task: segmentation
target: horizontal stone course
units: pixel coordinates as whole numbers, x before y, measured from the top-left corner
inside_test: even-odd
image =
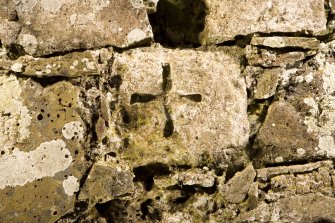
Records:
[[[7,45],[14,44],[20,45],[26,53],[36,56],[41,56],[59,52],[64,52],[76,49],[84,49],[108,46],[126,47],[132,45],[145,41],[149,41],[153,38],[145,7],[142,4],[138,5],[129,0],[91,0],[87,1],[53,0],[32,0],[24,1],[18,0],[15,4],[11,4],[6,7],[1,7],[0,14],[3,18],[0,17],[0,27],[5,27],[6,32],[0,31],[0,39],[6,40],[2,43]],[[11,16],[10,11],[16,12],[18,21],[10,22]],[[20,34],[13,35],[17,30],[18,25],[20,28]],[[10,35],[11,39],[5,34],[9,33],[14,33]]]
[[[250,0],[246,1],[234,0],[225,1],[217,0],[207,0],[206,3],[208,8],[208,12],[205,21],[205,28],[201,35],[203,43],[209,44],[218,43],[229,40],[233,40],[237,36],[241,35],[243,36],[255,33],[276,33],[309,32],[315,34],[326,32],[326,14],[324,8],[324,0],[298,0],[294,1],[286,0]]]

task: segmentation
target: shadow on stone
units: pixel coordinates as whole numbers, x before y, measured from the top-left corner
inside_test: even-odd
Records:
[[[197,46],[201,44],[200,37],[200,33],[204,30],[204,26],[206,14],[208,9],[204,0],[159,0],[157,7],[157,12],[149,15],[150,22],[153,29],[155,42],[157,42],[165,46],[173,47],[184,46]]]
[[[334,221],[324,218],[321,218],[316,221],[313,223],[334,223]]]
[[[170,171],[168,166],[164,164],[160,163],[153,163],[145,166],[142,166],[134,168],[134,173],[135,175],[134,182],[142,182],[145,190],[149,192],[152,188],[154,184],[154,176],[162,176],[170,174]]]

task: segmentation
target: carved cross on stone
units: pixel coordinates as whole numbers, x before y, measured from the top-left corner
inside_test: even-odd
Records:
[[[180,49],[166,49],[158,45],[148,48],[136,49],[121,53],[115,53],[112,69],[123,79],[119,89],[120,103],[120,128],[118,128],[120,139],[124,139],[124,146],[116,140],[116,146],[120,146],[121,156],[135,167],[142,166],[154,163],[162,163],[170,165],[181,165],[200,166],[212,161],[224,166],[230,157],[239,156],[241,149],[247,145],[249,137],[249,123],[246,109],[247,105],[247,98],[245,82],[241,74],[239,60],[220,50],[208,51]],[[225,157],[224,153],[229,151],[229,156]]]
[[[166,118],[165,126],[163,132],[164,137],[169,137],[173,134],[174,130],[174,125],[172,117],[172,109],[170,105],[170,95],[173,94],[171,91],[173,85],[171,77],[171,69],[170,64],[166,63],[162,65],[162,76],[163,80],[162,87],[162,91],[161,93],[157,95],[142,93],[136,93],[132,94],[130,100],[130,104],[141,103],[147,103],[154,100],[158,100],[161,101],[164,107],[164,110]],[[200,94],[179,94],[178,93],[179,97],[188,99],[194,102],[201,102],[202,100],[202,95]]]

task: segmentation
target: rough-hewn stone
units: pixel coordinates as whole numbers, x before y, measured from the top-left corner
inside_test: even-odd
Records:
[[[237,204],[243,202],[256,175],[256,172],[253,167],[250,163],[243,171],[236,173],[234,177],[228,181],[225,185],[222,186],[222,190],[221,192],[225,200],[230,203],[234,203]]]
[[[300,51],[296,51],[282,52],[277,50],[271,49],[264,49],[249,45],[246,48],[246,57],[248,61],[248,64],[253,66],[272,67],[284,67],[293,66],[302,62],[307,56],[311,56],[316,54],[318,52],[314,51],[306,51],[308,52]]]
[[[203,223],[230,222],[334,222],[335,173],[333,160],[335,155],[335,83],[334,0],[266,0],[223,1],[215,0],[86,0],[1,0],[0,6],[0,222],[34,223],[39,222],[53,223],[166,222],[172,223],[187,222]]]
[[[333,68],[333,42],[323,46],[318,54],[298,68],[290,71],[283,70],[282,78],[287,80],[282,81],[282,86],[292,88],[291,92],[280,90],[281,95],[278,100],[271,105],[264,123],[257,137],[257,141],[262,159],[272,163],[285,161],[310,159],[318,157],[334,157],[333,121],[334,117],[333,98],[332,94],[334,91],[333,85],[334,79],[332,72]]]
[[[261,183],[258,184],[259,189],[267,187],[266,192],[262,192],[262,197],[267,203],[263,202],[259,203],[258,207],[241,214],[234,222],[303,222],[314,222],[333,221],[334,217],[333,213],[328,211],[333,208],[334,202],[333,198],[334,190],[332,186],[333,164],[331,161],[321,161],[323,162],[312,163],[301,165],[283,166],[279,167],[267,168],[257,170],[257,175]]]
[[[261,169],[257,169],[257,178],[261,179],[262,180],[267,180],[275,176],[285,174],[293,174],[309,172],[318,169],[322,166],[327,166],[332,165],[332,162],[326,161],[321,161],[319,162],[302,165],[283,166],[277,167],[270,167]]]
[[[2,103],[0,107],[1,113],[0,123],[1,129],[0,137],[1,147],[1,155],[0,159],[2,175],[0,182],[1,212],[0,218],[2,222],[53,222],[66,213],[72,210],[75,198],[74,193],[79,190],[79,181],[87,165],[83,161],[84,150],[81,145],[84,139],[85,129],[84,124],[77,113],[79,96],[79,90],[68,82],[60,82],[43,89],[39,84],[31,80],[19,80],[14,76],[0,76],[1,86],[1,99]]]
[[[225,41],[230,40],[239,35],[248,35],[254,33],[289,32],[301,32],[306,31],[316,34],[324,32],[326,29],[326,17],[323,0],[305,0],[289,1],[277,0],[267,1],[263,0],[241,1],[233,0],[224,2],[220,0],[214,0],[206,2],[209,11],[205,21],[205,29],[202,33],[202,41],[207,44],[214,43],[219,43]]]
[[[60,56],[48,58],[33,58],[28,56],[18,59],[20,65],[22,63],[22,70],[15,70],[11,69],[12,71],[22,73],[25,75],[38,77],[57,76],[70,77],[89,76],[100,75],[102,71],[106,65],[108,61],[112,56],[112,51],[105,49],[106,50],[86,51],[81,53],[77,52],[68,54],[64,56]]]
[[[285,198],[273,204],[267,205],[263,202],[258,208],[246,213],[240,215],[234,222],[302,222],[331,222],[335,220],[334,212],[332,211],[334,207],[335,202],[334,198],[322,195],[316,194],[304,195],[306,196],[300,195]]]
[[[213,187],[215,183],[215,176],[213,172],[203,171],[186,171],[174,176],[179,182],[180,182],[184,185],[198,185],[204,187]]]
[[[114,166],[114,167],[107,163],[95,163],[91,170],[80,192],[79,197],[80,200],[90,200],[90,202],[94,204],[98,202],[101,203],[111,200],[116,197],[131,193],[132,193],[134,189],[133,180],[133,173],[126,169],[122,169],[118,166]]]
[[[257,141],[261,150],[262,156],[269,162],[275,163],[276,161],[282,162],[294,159],[298,159],[315,154],[315,147],[317,147],[317,140],[314,134],[309,133],[304,125],[300,121],[300,115],[291,104],[283,101],[273,102],[268,111],[268,114],[261,128],[257,137]],[[303,154],[298,152],[300,148],[304,150]]]
[[[273,48],[283,48],[288,47],[306,49],[318,49],[320,44],[320,41],[315,38],[299,37],[283,37],[279,36],[265,37],[258,37],[256,36],[251,39],[250,45],[261,46],[263,46]]]
[[[263,70],[263,73],[255,80],[257,81],[257,85],[254,91],[254,98],[257,99],[265,99],[270,97],[274,95],[276,92],[280,76],[281,69],[265,69],[267,70]]]
[[[92,0],[83,2],[63,0],[52,1],[44,0],[34,0],[24,1],[18,0],[16,3],[0,9],[0,13],[5,19],[0,21],[0,27],[5,27],[5,33],[14,34],[4,36],[0,31],[0,38],[5,37],[12,39],[4,39],[4,44],[18,44],[22,46],[26,53],[39,56],[51,54],[57,52],[63,52],[76,49],[83,49],[100,47],[112,45],[119,47],[125,47],[153,39],[152,34],[151,27],[148,21],[146,10],[142,4],[139,5],[129,0]],[[17,12],[18,22],[8,22],[12,16],[7,11],[12,11]],[[20,32],[17,37],[17,26],[20,26]]]
[[[20,25],[17,23],[13,21],[10,21],[7,19],[0,18],[0,39],[2,44],[9,45],[15,42],[16,38],[17,39],[20,32]]]

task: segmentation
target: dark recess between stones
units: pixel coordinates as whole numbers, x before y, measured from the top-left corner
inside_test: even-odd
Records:
[[[200,34],[204,29],[204,25],[205,21],[206,13],[208,9],[204,0],[184,0],[174,1],[178,3],[167,0],[159,0],[157,7],[157,12],[148,16],[153,29],[154,37],[155,42],[159,43],[164,46],[169,47],[200,46]]]

